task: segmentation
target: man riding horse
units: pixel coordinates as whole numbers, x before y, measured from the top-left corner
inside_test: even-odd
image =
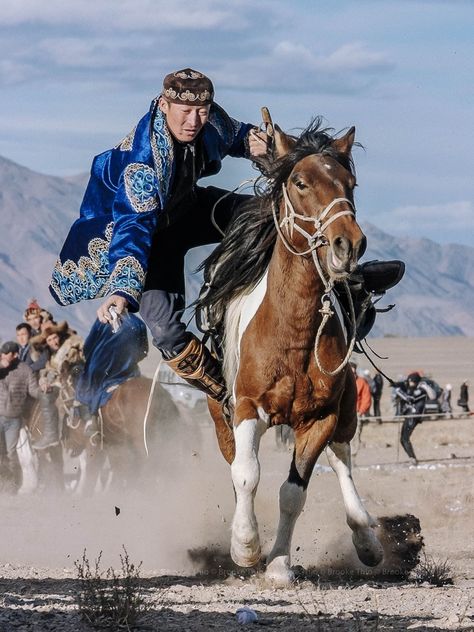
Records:
[[[112,321],[114,309],[119,316],[125,309],[139,311],[165,361],[179,375],[217,401],[223,401],[227,394],[219,363],[197,337],[187,331],[182,319],[185,308],[184,258],[189,249],[219,242],[237,208],[248,196],[196,184],[200,178],[218,173],[224,156],[245,157],[258,163],[267,154],[267,136],[252,124],[240,122],[230,117],[215,101],[212,81],[200,72],[187,68],[165,75],[161,94],[153,100],[149,111],[117,146],[96,156],[93,162],[90,179],[81,207],[79,219],[73,225],[53,271],[50,289],[58,304],[66,305],[86,299],[106,298],[97,311],[99,320],[104,323]],[[359,266],[356,282],[359,293],[369,283],[367,290],[381,292],[397,283],[403,274],[403,265],[399,262],[378,263],[367,267]]]

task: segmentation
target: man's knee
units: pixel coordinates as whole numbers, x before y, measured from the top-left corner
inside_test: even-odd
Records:
[[[144,292],[140,307],[140,314],[149,329],[153,339],[153,345],[166,354],[173,354],[181,350],[187,342],[189,337],[182,319],[185,307],[184,297],[178,293],[170,293],[159,290],[150,290]]]

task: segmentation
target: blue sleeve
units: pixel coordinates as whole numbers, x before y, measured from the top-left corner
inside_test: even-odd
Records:
[[[214,103],[211,108],[209,118],[209,122],[217,132],[220,140],[220,151],[221,157],[228,155],[235,157],[243,157],[250,158],[248,142],[248,133],[254,126],[251,124],[240,122],[228,115],[218,104]]]
[[[160,204],[158,194],[158,185],[155,172],[151,167],[143,163],[130,163],[124,170],[113,204],[113,215],[114,225],[109,254],[109,267],[110,277],[107,284],[107,294],[117,294],[126,298],[133,312],[138,310],[141,295],[144,285],[152,239],[156,226]]]

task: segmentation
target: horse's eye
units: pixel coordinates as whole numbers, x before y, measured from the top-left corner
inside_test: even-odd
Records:
[[[299,180],[295,182],[295,186],[300,190],[303,190],[307,188],[306,184],[304,183],[300,180]]]

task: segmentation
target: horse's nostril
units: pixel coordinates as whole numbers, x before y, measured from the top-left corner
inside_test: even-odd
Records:
[[[342,236],[339,236],[334,239],[332,244],[335,254],[340,258],[350,255],[351,249],[351,245],[348,239]]]

